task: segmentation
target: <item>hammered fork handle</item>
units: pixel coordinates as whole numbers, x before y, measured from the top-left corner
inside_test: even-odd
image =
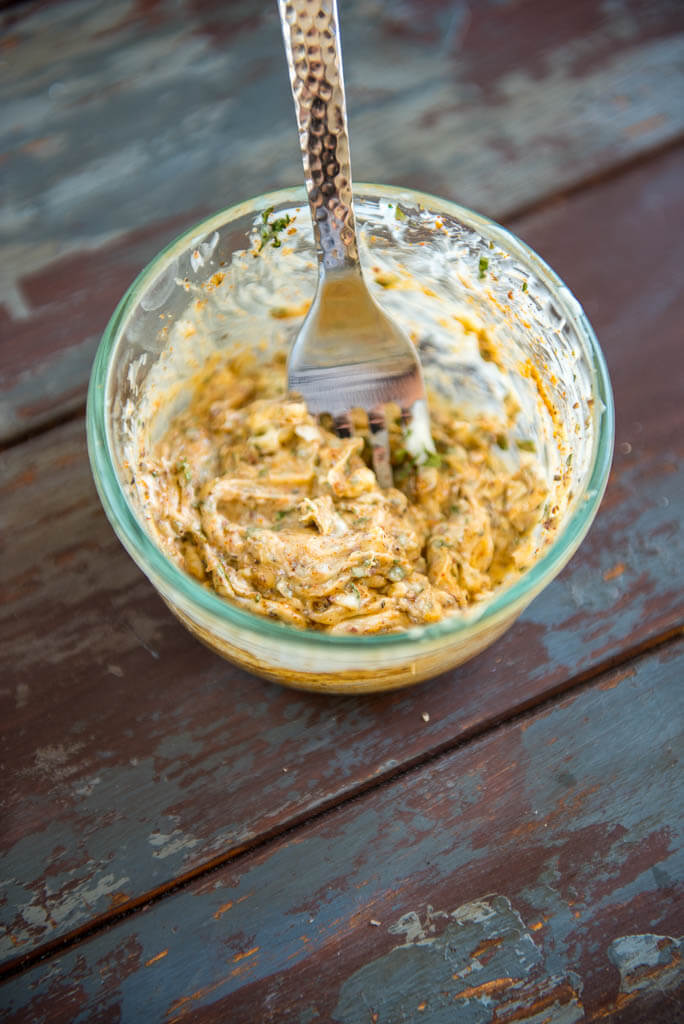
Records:
[[[338,17],[336,0],[278,0],[289,73],[295,104],[308,198],[311,209],[319,261],[327,271],[360,269],[354,217],[348,132]]]

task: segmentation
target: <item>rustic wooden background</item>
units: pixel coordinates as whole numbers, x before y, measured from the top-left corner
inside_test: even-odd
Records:
[[[258,192],[301,180],[293,115],[274,4],[201,0],[36,0],[7,6],[0,16],[0,399],[2,556],[0,722],[0,1014],[9,1021],[401,1022],[669,1022],[682,1021],[681,776],[684,569],[682,455],[684,432],[684,3],[649,0],[340,0],[355,176],[443,193],[508,224],[552,264],[584,303],[606,353],[617,399],[616,454],[607,496],[589,537],[566,570],[496,645],[464,667],[410,691],[361,699],[295,694],[247,675],[205,650],[181,629],[115,540],[97,501],[85,456],[84,392],[98,337],[126,285],[155,251],[202,215]]]

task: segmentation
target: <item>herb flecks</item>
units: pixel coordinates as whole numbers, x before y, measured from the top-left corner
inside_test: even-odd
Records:
[[[479,262],[479,271],[478,276],[480,280],[484,279],[489,266],[489,262],[488,258],[484,257],[480,257]]]
[[[409,472],[421,467],[431,467],[440,468],[444,463],[444,457],[439,452],[433,451],[423,448],[422,452],[415,454],[411,453],[406,447],[399,447],[392,452],[392,464],[395,470],[395,479],[400,474],[400,479],[404,479]]]
[[[411,476],[414,470],[414,466],[412,460],[406,460],[396,467],[394,473],[394,478],[395,484],[401,484],[406,482]]]
[[[280,217],[270,219],[274,211],[274,207],[270,207],[263,211],[261,216],[262,226],[260,233],[260,242],[258,250],[260,252],[267,246],[270,241],[274,248],[280,247],[282,243],[279,234],[291,224],[292,218],[286,214]]]
[[[425,449],[422,465],[432,467],[440,468],[443,464],[444,460],[442,455],[437,452],[429,452]]]

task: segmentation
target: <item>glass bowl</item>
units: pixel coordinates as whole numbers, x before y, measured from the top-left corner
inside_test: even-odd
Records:
[[[93,474],[104,509],[121,542],[179,619],[209,647],[252,672],[290,686],[319,691],[358,693],[401,687],[441,673],[470,658],[498,638],[566,564],[588,531],[605,489],[612,455],[614,418],[609,377],[598,342],[581,306],[554,272],[522,241],[490,220],[450,202],[410,190],[378,185],[357,185],[354,194],[362,260],[370,286],[380,303],[406,328],[418,344],[428,385],[449,395],[464,411],[499,411],[512,394],[519,411],[516,422],[521,449],[534,447],[550,491],[546,520],[537,537],[536,561],[485,601],[437,623],[379,636],[340,636],[301,630],[235,607],[184,572],[160,551],[135,479],[136,452],[156,437],[188,399],[187,382],[214,350],[248,345],[262,357],[290,345],[313,294],[317,277],[311,226],[303,188],[282,189],[217,213],[172,242],[139,275],[121,301],[105,331],[92,369],[87,408],[88,447]],[[275,247],[271,240],[257,253],[265,216],[271,208],[275,217],[287,212],[294,220]]]

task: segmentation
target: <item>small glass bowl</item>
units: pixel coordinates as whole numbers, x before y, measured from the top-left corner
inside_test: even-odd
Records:
[[[516,423],[523,447],[534,447],[551,491],[546,528],[539,536],[537,561],[488,600],[441,622],[400,633],[371,636],[338,636],[297,629],[235,607],[182,571],[156,547],[135,482],[136,453],[144,440],[154,439],[188,398],[183,386],[213,350],[248,345],[262,356],[289,346],[317,284],[315,253],[304,189],[296,187],[264,195],[212,216],[171,243],[141,273],[124,296],[105,331],[92,369],[87,408],[88,447],[93,474],[104,509],[121,542],[179,619],[211,648],[252,672],[290,686],[319,691],[355,693],[402,687],[442,672],[475,655],[499,637],[566,564],[588,531],[605,489],[612,456],[614,417],[609,377],[597,339],[577,300],[552,270],[522,241],[490,220],[450,202],[410,190],[377,185],[357,185],[354,194],[362,260],[369,283],[379,301],[417,339],[428,384],[449,394],[461,409],[498,411],[511,394],[520,410]],[[275,247],[270,240],[257,255],[260,231],[271,208],[273,218],[287,213],[294,219]]]

